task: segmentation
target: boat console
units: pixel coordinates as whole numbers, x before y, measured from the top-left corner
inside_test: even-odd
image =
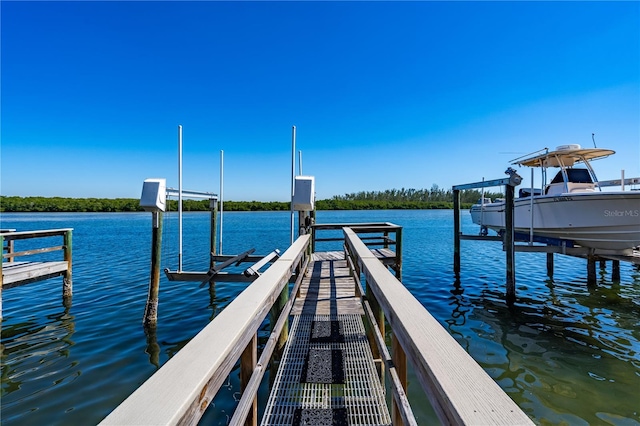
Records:
[[[558,171],[552,182],[545,187],[545,195],[556,195],[575,192],[592,192],[596,191],[596,186],[589,172],[589,170],[580,168],[568,168]],[[566,183],[563,172],[565,172],[567,178]]]

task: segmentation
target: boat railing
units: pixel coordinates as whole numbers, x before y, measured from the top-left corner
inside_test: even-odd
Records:
[[[239,360],[242,396],[230,424],[254,424],[257,417],[257,392],[273,352],[283,346],[287,336],[289,314],[296,294],[309,261],[310,235],[302,235],[263,273],[235,299],[183,348],[103,420],[101,424],[197,424],[207,408]],[[258,359],[257,354],[257,332],[266,317],[272,311],[272,332]],[[296,279],[290,293],[289,282]]]
[[[624,190],[625,186],[640,185],[640,177],[633,178],[624,178],[604,181],[600,181],[596,184],[600,187],[607,187],[620,186]]]
[[[364,297],[365,311],[369,312],[370,321],[378,328],[377,335],[385,336],[385,320],[391,329],[392,358],[384,363],[395,370],[403,387],[406,387],[407,360],[411,365],[426,395],[443,424],[533,424],[528,417],[438,322],[407,289],[377,258],[351,228],[344,228],[345,250],[353,268],[358,282],[363,283],[366,288]],[[395,409],[403,419],[404,392],[393,376],[390,384],[394,393]],[[378,351],[384,352],[386,348],[385,340],[379,339]]]

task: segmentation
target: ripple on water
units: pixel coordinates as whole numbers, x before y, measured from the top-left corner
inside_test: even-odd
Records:
[[[390,221],[403,226],[403,284],[500,385],[538,424],[638,424],[639,416],[636,395],[640,383],[640,272],[621,264],[621,283],[612,283],[608,273],[599,272],[597,286],[587,286],[585,261],[556,255],[554,279],[547,278],[544,255],[516,253],[517,304],[509,308],[504,302],[505,255],[499,244],[463,240],[461,257],[462,271],[457,277],[452,271],[452,212],[440,211],[320,212],[317,222],[334,223]],[[74,227],[74,297],[67,305],[62,303],[60,278],[3,291],[2,354],[2,424],[96,424],[190,340],[242,291],[245,285],[217,283],[214,290],[194,283],[169,282],[161,276],[158,328],[146,333],[141,324],[149,284],[150,220],[147,214],[83,214],[2,215],[2,226],[26,229]],[[256,252],[265,254],[276,248],[285,249],[289,242],[288,212],[228,214],[225,218],[225,253],[238,253],[256,246]],[[208,266],[208,214],[185,214],[184,269],[205,271]],[[202,421],[208,424],[226,424],[235,406],[239,389],[237,374],[232,374]],[[163,258],[173,270],[177,262],[177,223],[175,214],[165,216]],[[418,418],[431,425],[434,417],[414,375],[410,376],[409,393]],[[464,233],[478,232],[463,214]],[[262,343],[268,334],[264,324],[258,337]],[[259,397],[264,398],[267,392],[264,384]]]

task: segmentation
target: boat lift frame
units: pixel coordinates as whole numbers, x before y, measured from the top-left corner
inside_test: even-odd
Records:
[[[522,177],[517,174],[515,170],[510,167],[504,172],[510,177],[453,186],[454,208],[454,273],[458,276],[460,273],[460,239],[475,239],[499,241],[503,241],[503,247],[506,253],[506,300],[509,305],[515,303],[515,244],[514,221],[514,209],[515,187],[522,182]],[[460,190],[494,187],[496,186],[505,186],[505,232],[503,236],[481,236],[463,235],[461,231],[460,208]]]

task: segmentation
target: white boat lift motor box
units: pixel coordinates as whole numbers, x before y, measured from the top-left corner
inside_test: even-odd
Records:
[[[315,207],[315,193],[314,176],[295,176],[294,185],[294,193],[292,201],[293,205],[293,210],[298,211],[313,211]]]
[[[164,212],[166,208],[166,179],[158,178],[152,178],[144,180],[140,201],[140,205],[145,211],[156,212],[160,211]]]

